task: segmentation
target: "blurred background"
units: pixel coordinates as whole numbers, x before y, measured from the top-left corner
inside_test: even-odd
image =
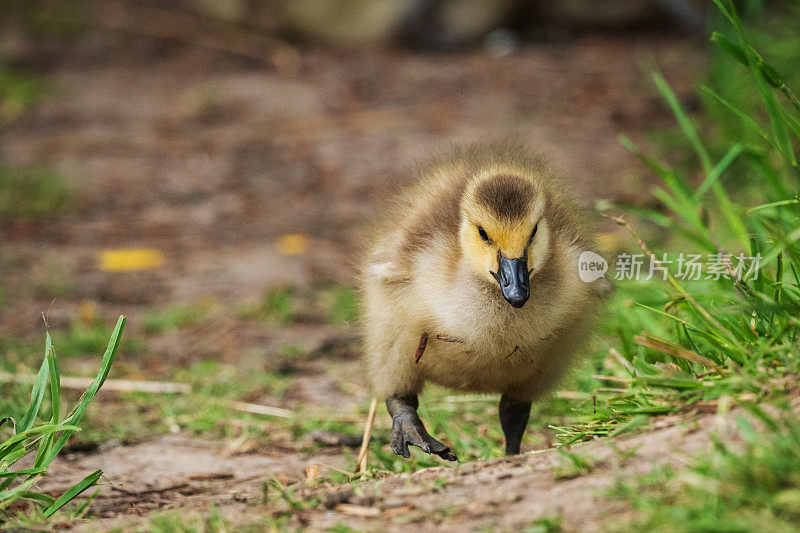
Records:
[[[142,356],[134,363],[147,375],[207,357],[234,364],[252,350],[259,366],[284,344],[312,351],[325,342],[329,315],[348,326],[354,317],[353,277],[361,237],[380,209],[380,202],[405,180],[414,163],[459,143],[510,136],[548,155],[588,203],[601,199],[636,200],[643,172],[616,140],[621,131],[635,138],[672,119],[642,74],[657,65],[694,108],[693,85],[705,61],[703,40],[707,6],[687,1],[608,1],[598,10],[594,2],[474,1],[324,1],[199,0],[180,2],[3,1],[0,47],[0,230],[2,234],[0,332],[5,365],[26,359],[7,347],[13,337],[41,339],[43,310],[54,331],[93,327],[95,319],[130,314],[127,340],[137,342]],[[173,320],[193,322],[221,305],[225,310],[204,333],[148,335],[146,318],[177,306]],[[265,306],[264,299],[304,299],[285,312],[304,316],[281,329],[239,319],[271,310],[241,311],[240,306]]]
[[[193,395],[162,401],[161,397],[106,392],[78,442],[91,448],[107,442],[132,442],[155,434],[185,431],[234,439],[242,448],[281,444],[290,452],[321,441],[310,430],[356,432],[369,395],[359,374],[354,276],[362,237],[380,212],[381,202],[406,180],[415,162],[460,143],[511,137],[547,155],[587,205],[653,206],[648,171],[618,142],[621,133],[681,166],[691,153],[678,139],[673,117],[650,81],[650,72],[660,71],[689,113],[714,113],[716,107],[697,98],[699,84],[708,84],[746,108],[746,95],[737,96],[737,77],[707,42],[719,18],[710,2],[686,0],[200,0],[168,1],[0,0],[0,369],[6,377],[32,373],[41,362],[45,312],[64,375],[91,376],[118,314],[130,317],[112,377],[188,383],[193,394],[320,413],[314,423],[295,420],[287,427],[206,404]],[[762,30],[773,36],[764,49],[786,77],[800,73],[796,3],[738,2],[757,42]],[[23,411],[28,386],[0,382],[0,411]],[[498,426],[480,428],[492,454],[502,445]],[[549,445],[545,427],[530,432],[528,447]],[[621,237],[607,227],[606,244],[613,249]],[[729,132],[715,130],[721,146]]]
[[[2,233],[2,336],[41,331],[41,311],[47,311],[53,329],[69,324],[83,312],[130,314],[135,326],[139,307],[188,304],[209,298],[239,303],[258,302],[264,289],[352,283],[360,236],[379,210],[380,201],[405,179],[414,162],[460,143],[510,136],[548,155],[586,200],[636,198],[642,173],[616,139],[622,131],[637,139],[653,127],[672,120],[643,74],[657,66],[695,109],[694,83],[705,61],[703,40],[708,6],[688,1],[595,2],[342,0],[334,1],[189,0],[182,2],[2,1],[0,49],[0,169],[0,226]],[[146,249],[144,255],[103,256],[120,248]],[[167,362],[174,346],[156,349],[158,361]],[[174,355],[187,358],[183,346]],[[234,342],[249,342],[245,333]]]

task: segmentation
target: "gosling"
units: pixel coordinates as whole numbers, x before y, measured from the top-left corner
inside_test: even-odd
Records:
[[[367,369],[375,394],[384,399],[392,421],[391,447],[395,454],[409,457],[409,444],[448,460],[456,461],[458,456],[428,433],[417,413],[418,395],[427,381],[463,392],[500,393],[500,421],[506,441],[506,455],[518,454],[533,401],[553,388],[588,335],[610,283],[603,278],[588,283],[580,280],[577,261],[581,253],[597,247],[583,215],[542,159],[517,148],[471,147],[425,165],[416,183],[399,195],[370,246],[362,273],[364,339]]]
[[[428,433],[417,413],[418,395],[427,381],[459,391],[500,394],[499,413],[508,455],[518,453],[533,401],[553,388],[588,335],[610,283],[603,278],[588,283],[581,280],[578,269],[579,254],[596,248],[586,217],[565,192],[543,160],[520,149],[473,146],[427,164],[419,174],[419,180],[399,195],[369,248],[362,274],[365,363],[376,397],[384,398],[393,422],[390,443],[393,453],[409,458],[409,444],[448,460],[458,460],[455,453]]]

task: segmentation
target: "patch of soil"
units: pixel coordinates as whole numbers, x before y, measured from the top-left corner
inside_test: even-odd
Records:
[[[683,462],[687,457],[709,449],[711,433],[719,431],[734,435],[733,417],[699,416],[662,417],[645,433],[578,445],[571,449],[593,465],[590,471],[564,474],[566,459],[553,450],[491,460],[425,469],[412,473],[349,485],[310,487],[297,491],[298,499],[318,498],[320,505],[292,512],[291,524],[322,532],[341,522],[359,531],[406,531],[410,525],[425,530],[473,530],[483,528],[518,530],[539,519],[562,517],[564,531],[598,531],[611,523],[631,516],[632,511],[622,502],[607,498],[610,487],[621,477],[647,473],[658,466]],[[313,465],[341,466],[335,447],[308,455],[293,455],[278,451],[269,454],[229,455],[217,446],[180,436],[171,436],[128,447],[120,447],[70,461],[58,460],[43,486],[50,490],[67,486],[95,467],[104,468],[107,482],[91,509],[107,518],[89,523],[89,527],[133,529],[140,521],[125,516],[153,509],[207,510],[212,503],[237,526],[256,522],[266,514],[280,514],[274,503],[265,505],[261,500],[262,483],[274,476],[288,484],[304,479],[304,468]]]
[[[315,453],[314,460],[308,455],[295,452],[294,448],[275,446],[273,450],[265,449],[243,453],[219,443],[213,443],[178,434],[158,437],[132,446],[113,446],[97,453],[57,459],[49,469],[47,478],[39,485],[42,490],[59,494],[97,468],[103,469],[105,482],[98,497],[92,505],[92,512],[101,517],[117,516],[131,513],[138,514],[156,509],[181,507],[200,508],[209,503],[232,501],[240,503],[259,498],[262,483],[274,476],[286,483],[294,483],[304,478],[304,470],[308,465],[322,460],[336,467],[343,464],[340,451],[323,448]]]

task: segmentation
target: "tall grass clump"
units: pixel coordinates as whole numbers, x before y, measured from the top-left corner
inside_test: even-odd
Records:
[[[728,56],[728,65],[760,101],[760,109],[745,111],[710,87],[702,87],[702,96],[725,109],[742,135],[721,148],[712,123],[707,132],[699,130],[663,77],[653,74],[656,87],[674,115],[696,163],[688,170],[678,170],[646,154],[625,137],[621,142],[660,178],[661,185],[652,190],[662,209],[636,211],[613,220],[629,229],[646,262],[692,254],[714,259],[723,275],[684,280],[674,264],[660,263],[668,271],[648,281],[622,281],[605,326],[613,347],[597,366],[595,402],[573,423],[557,428],[562,444],[619,432],[645,423],[649,414],[671,412],[723,399],[753,403],[800,386],[798,342],[800,327],[800,175],[797,147],[800,143],[800,100],[780,75],[754,47],[731,0],[714,0],[728,27],[711,35],[711,42]],[[666,238],[654,243],[644,242],[637,234],[637,227],[656,226]]]
[[[90,403],[107,378],[119,345],[126,317],[120,316],[104,354],[98,374],[70,413],[62,419],[60,410],[61,394],[58,364],[49,332],[46,336],[45,358],[34,381],[28,409],[19,420],[9,417],[0,418],[0,426],[9,426],[13,434],[0,444],[0,526],[11,517],[12,511],[20,509],[20,503],[36,508],[44,518],[49,517],[84,491],[97,484],[102,474],[101,470],[94,471],[57,498],[35,490],[35,484],[45,474],[48,467],[64,447],[73,433],[80,430],[80,424]],[[36,421],[49,386],[51,410],[49,420],[40,423]],[[13,470],[14,464],[25,459],[27,463],[24,468]],[[87,500],[77,512],[81,511],[89,505]]]

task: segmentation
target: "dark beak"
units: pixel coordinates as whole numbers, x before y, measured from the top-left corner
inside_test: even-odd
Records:
[[[501,256],[499,263],[498,272],[495,276],[501,288],[504,297],[509,304],[516,308],[520,308],[526,303],[530,296],[529,275],[526,258],[509,259]]]

